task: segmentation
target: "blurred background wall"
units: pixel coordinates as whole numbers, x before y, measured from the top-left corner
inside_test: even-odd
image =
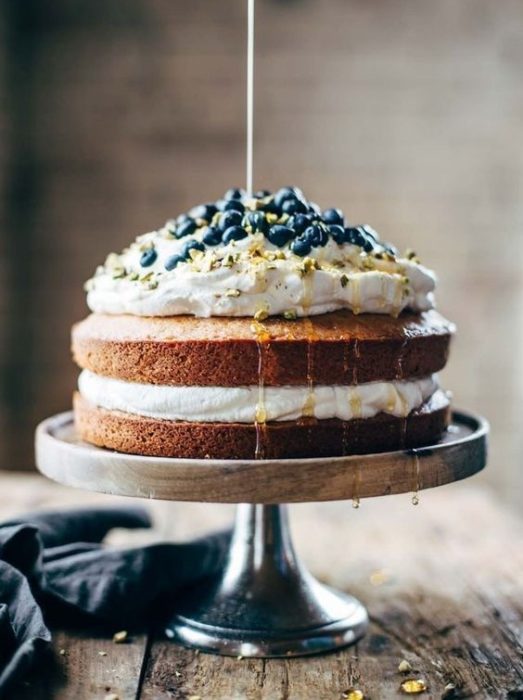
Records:
[[[460,326],[444,383],[454,391],[456,404],[484,413],[492,421],[492,458],[485,479],[514,500],[523,490],[523,235],[523,5],[521,0],[257,0],[255,186],[271,188],[295,183],[322,205],[340,205],[353,223],[367,222],[401,247],[411,246],[440,274],[439,307]],[[37,420],[68,407],[77,373],[69,358],[69,326],[86,314],[82,284],[105,255],[195,203],[218,197],[226,188],[244,183],[244,102],[245,0],[23,0],[4,0],[0,20],[1,243],[0,254],[0,337],[1,341],[0,464],[6,468],[33,468],[32,433]]]

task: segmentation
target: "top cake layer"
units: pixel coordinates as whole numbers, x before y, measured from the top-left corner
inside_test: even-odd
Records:
[[[111,254],[87,284],[89,308],[99,313],[147,316],[169,316],[187,314],[201,317],[222,316],[236,317],[249,316],[262,320],[275,314],[289,318],[321,314],[345,308],[357,314],[362,312],[397,315],[406,308],[419,312],[434,308],[435,273],[422,266],[412,253],[401,257],[393,246],[380,240],[373,228],[348,224],[339,208],[321,211],[316,204],[307,200],[299,188],[284,188],[273,194],[263,191],[250,198],[241,190],[229,190],[220,201],[195,207],[158,230],[144,234],[120,254]]]

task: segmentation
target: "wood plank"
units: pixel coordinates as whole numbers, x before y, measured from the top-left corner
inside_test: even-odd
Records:
[[[79,631],[59,631],[53,634],[53,662],[49,663],[37,676],[23,683],[20,688],[13,691],[18,700],[70,700],[75,697],[84,700],[100,700],[107,696],[115,695],[120,700],[133,700],[138,696],[142,669],[146,657],[147,645],[147,635],[129,636],[128,642],[119,644],[114,643],[111,636]]]

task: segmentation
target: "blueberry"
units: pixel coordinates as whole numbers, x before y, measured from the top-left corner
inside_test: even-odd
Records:
[[[308,255],[311,251],[311,243],[305,235],[301,235],[292,242],[290,246],[291,251],[295,254],[301,257]]]
[[[333,225],[329,225],[329,232],[332,237],[336,243],[341,244],[345,243],[345,230],[343,226],[335,224]]]
[[[273,213],[278,215],[278,217],[281,213],[281,210],[279,206],[275,202],[274,198],[273,198],[268,201],[268,202],[263,204],[263,211],[267,213]]]
[[[311,219],[309,215],[305,214],[297,214],[287,221],[287,225],[291,228],[293,228],[295,232],[299,234],[303,232],[311,223]]]
[[[140,261],[140,265],[143,267],[148,267],[152,265],[156,261],[157,257],[157,253],[154,248],[150,248],[144,251],[141,256]]]
[[[294,231],[290,228],[286,226],[282,225],[273,225],[269,230],[268,234],[268,238],[271,243],[279,247],[283,246],[291,240],[294,236]]]
[[[218,225],[219,231],[223,232],[227,229],[232,226],[240,225],[243,219],[242,213],[234,211],[230,211],[222,214],[219,220]]]
[[[166,259],[164,266],[166,270],[170,271],[177,267],[178,264],[185,261],[183,257],[179,255],[173,255]]]
[[[305,199],[302,192],[299,188],[291,187],[284,187],[277,191],[274,197],[274,201],[277,207],[281,208],[284,201],[289,200],[299,200],[303,201]]]
[[[211,203],[199,205],[190,210],[190,216],[195,219],[202,219],[208,222],[212,221],[212,218],[217,211],[216,205]]]
[[[250,225],[254,232],[260,232],[265,233],[268,231],[269,225],[267,221],[263,212],[259,211],[250,212],[245,215],[242,222],[243,226]]]
[[[301,201],[297,199],[293,198],[284,200],[281,207],[283,213],[292,214],[305,214],[307,211],[307,205]]]
[[[190,258],[190,252],[193,250],[205,251],[205,247],[203,243],[195,239],[191,239],[186,241],[182,247],[180,251],[179,255],[186,259]]]
[[[308,239],[313,247],[320,247],[325,246],[328,241],[328,234],[326,230],[321,226],[317,224],[314,224],[306,229],[303,235]]]
[[[248,235],[246,230],[241,226],[236,225],[228,227],[223,236],[223,242],[227,244],[234,240],[240,240],[244,238]]]
[[[245,195],[245,191],[243,189],[239,188],[231,188],[225,193],[223,198],[226,200],[238,200],[242,199]]]
[[[368,237],[369,237],[377,243],[380,239],[378,233],[370,226],[366,224],[360,227]]]
[[[363,248],[367,252],[371,252],[374,248],[374,243],[368,236],[364,230],[360,227],[345,228],[345,240],[349,243]]]
[[[328,224],[343,226],[344,222],[344,217],[343,213],[340,209],[336,208],[330,208],[323,211],[322,219]]]
[[[183,222],[178,225],[175,233],[175,237],[179,239],[191,234],[196,230],[196,223],[193,218],[187,217],[187,219]]]
[[[214,227],[206,227],[203,231],[203,235],[202,239],[203,243],[207,245],[212,246],[218,245],[221,241],[221,232]]]
[[[234,199],[226,201],[224,205],[222,211],[237,211],[243,213],[245,210],[245,208],[241,201]]]
[[[255,192],[254,197],[260,199],[268,197],[271,193],[270,191],[265,189],[262,189]]]

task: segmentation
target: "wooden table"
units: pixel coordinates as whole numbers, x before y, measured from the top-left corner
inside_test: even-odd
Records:
[[[247,660],[199,654],[146,634],[132,637],[127,644],[115,644],[110,637],[90,637],[80,632],[55,631],[56,664],[43,675],[28,679],[16,695],[20,700],[113,698],[154,700],[199,698],[203,700],[262,699],[325,700],[340,698],[352,686],[374,700],[401,697],[400,684],[406,678],[423,678],[428,688],[421,698],[523,698],[523,523],[476,480],[421,493],[421,503],[413,508],[408,495],[364,501],[357,511],[347,503],[293,505],[291,515],[297,547],[314,573],[323,580],[354,593],[368,606],[371,618],[370,631],[361,643],[336,654],[291,660]],[[35,475],[0,475],[0,519],[32,508],[114,503],[127,500],[70,490],[56,485]],[[110,540],[115,543],[143,542],[167,536],[183,539],[227,523],[232,509],[223,505],[150,503],[157,522],[155,533],[114,533]],[[402,660],[409,662],[413,671],[403,675],[397,668]]]

